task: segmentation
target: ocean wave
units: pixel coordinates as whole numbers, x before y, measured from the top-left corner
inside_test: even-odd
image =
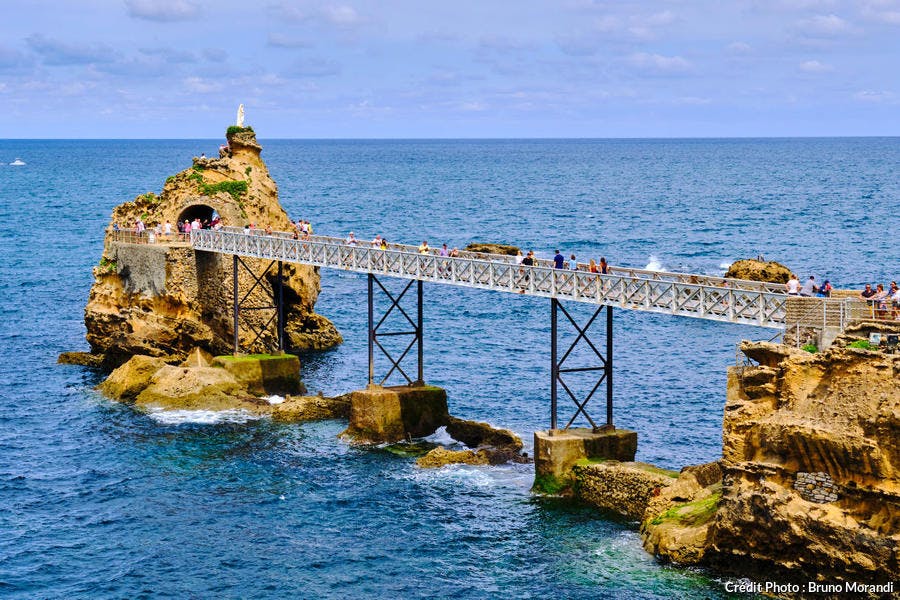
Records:
[[[260,399],[267,401],[271,405],[276,405],[285,402],[285,397],[277,395],[270,395],[268,396],[264,396]]]
[[[654,255],[650,255],[648,258],[648,264],[644,268],[644,270],[653,271],[662,271],[666,270],[661,261],[658,257]]]
[[[209,424],[232,423],[240,424],[260,419],[261,417],[244,409],[232,409],[220,411],[204,410],[189,410],[185,409],[171,410],[161,410],[157,409],[147,413],[150,418],[163,425],[179,425],[188,423],[195,424]]]

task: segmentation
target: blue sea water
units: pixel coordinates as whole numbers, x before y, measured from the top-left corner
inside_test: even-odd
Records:
[[[83,311],[112,207],[145,191],[159,191],[166,176],[189,166],[191,155],[215,153],[218,140],[140,141],[0,141],[0,164],[21,156],[26,167],[0,166],[0,391],[0,597],[29,598],[249,597],[472,598],[726,598],[725,577],[709,571],[662,566],[643,551],[633,525],[562,500],[531,496],[531,465],[424,469],[385,451],[350,448],[335,437],[344,424],[333,421],[291,425],[236,418],[205,422],[200,414],[167,423],[103,399],[91,389],[103,375],[86,368],[55,365],[59,351],[85,350]],[[557,247],[580,258],[606,256],[613,264],[721,274],[734,259],[761,254],[841,287],[889,281],[900,276],[900,249],[897,245],[900,139],[359,141],[263,141],[264,155],[288,213],[313,221],[317,233],[369,237],[379,232],[392,241],[462,246],[471,241],[509,242],[548,255]],[[740,338],[768,339],[770,330],[618,310],[614,325],[616,424],[639,431],[639,459],[672,468],[716,459],[720,455],[725,373]],[[448,390],[451,413],[513,429],[531,446],[531,432],[549,425],[549,308],[547,300],[425,285],[425,379]],[[309,388],[336,394],[363,386],[366,372],[364,277],[324,270],[318,311],[334,320],[347,342],[333,351],[303,356],[303,376]]]

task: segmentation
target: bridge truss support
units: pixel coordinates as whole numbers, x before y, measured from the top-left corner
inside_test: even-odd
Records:
[[[375,366],[376,347],[388,360],[391,366],[383,378],[378,381],[377,385],[382,385],[396,372],[400,374],[410,386],[424,386],[423,368],[424,362],[423,337],[423,282],[419,280],[410,280],[396,297],[371,272],[368,277],[368,385],[376,385]],[[378,339],[387,337],[402,337],[410,340],[396,359],[391,353]],[[396,309],[411,329],[405,329],[398,331],[382,331],[388,318]],[[417,346],[417,373],[414,381],[401,365],[410,352],[413,346]],[[389,306],[379,321],[375,323],[375,305],[376,285],[389,301]],[[414,320],[400,303],[412,287],[414,283],[416,287],[416,316]]]
[[[258,342],[262,340],[270,351],[282,352],[284,348],[285,333],[284,302],[283,286],[284,281],[282,261],[271,261],[262,273],[257,275],[251,267],[237,255],[233,255],[233,328],[234,332],[233,351],[235,355],[241,353],[240,332],[240,311],[272,311],[272,315],[260,327],[247,321],[246,325],[255,335],[246,347],[251,348]],[[242,296],[239,283],[241,268],[251,276],[252,285]],[[265,296],[272,299],[272,304],[254,304],[253,294],[258,288],[266,292]],[[276,330],[276,342],[274,348],[262,337],[274,322]],[[274,273],[274,283],[267,277]]]
[[[614,430],[613,419],[613,314],[611,306],[599,306],[582,328],[557,298],[551,298],[551,407],[550,430],[558,430],[558,387],[562,388],[576,406],[575,412],[562,429],[567,431],[579,416],[583,415],[595,432]],[[563,375],[594,372],[600,375],[587,395],[581,398],[572,391],[572,387],[563,379]],[[606,395],[606,423],[600,427],[587,411],[587,405],[604,383]],[[558,345],[559,331],[559,313],[561,313],[578,334],[560,359]],[[589,337],[589,329],[604,311],[606,315],[606,334],[605,354],[601,352]],[[594,365],[567,368],[566,364],[582,340],[591,351],[590,358],[599,361]]]

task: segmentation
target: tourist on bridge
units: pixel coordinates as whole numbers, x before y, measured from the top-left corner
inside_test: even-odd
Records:
[[[521,265],[524,258],[524,256],[521,250],[517,250],[517,253],[514,259],[516,265]]]
[[[592,258],[589,262],[588,269],[590,273],[595,273],[595,274],[599,273],[599,269],[595,260]]]
[[[448,257],[449,255],[449,251],[446,243],[443,243],[441,248],[439,254],[442,257]]]
[[[787,295],[797,296],[800,292],[800,283],[798,277],[792,273],[788,281],[785,285]]]
[[[380,248],[382,239],[380,234],[376,234],[371,243],[372,248]]]
[[[818,289],[817,295],[820,297],[830,297],[833,287],[830,283],[830,281],[826,279],[823,283]]]
[[[871,300],[876,292],[872,288],[871,284],[865,284],[865,288],[859,295],[859,299],[865,300],[871,304]]]
[[[356,246],[358,242],[352,230],[351,232],[349,232],[348,236],[345,241],[345,244],[352,246]]]
[[[599,265],[600,273],[603,274],[609,274],[609,266],[605,257],[601,257],[600,260]]]
[[[424,254],[426,255],[430,253],[430,248],[428,244],[427,240],[423,240],[422,244],[418,247],[418,253],[420,254]]]
[[[812,297],[818,289],[815,284],[815,280],[814,276],[810,276],[808,280],[803,285],[800,290],[799,295],[805,297]]]
[[[525,288],[530,279],[530,267],[533,267],[535,263],[534,257],[534,253],[531,249],[522,259],[519,271],[519,275],[520,275],[518,284],[523,288],[519,292],[523,294],[525,293]]]
[[[561,253],[559,249],[557,249],[553,258],[554,264],[554,269],[564,269],[565,258]]]
[[[450,252],[449,257],[454,258],[458,258],[460,254],[458,248],[454,247]]]
[[[579,270],[578,269],[578,265],[575,254],[571,254],[569,262],[569,269],[575,271]]]

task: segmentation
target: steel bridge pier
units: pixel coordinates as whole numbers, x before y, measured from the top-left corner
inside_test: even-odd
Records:
[[[250,350],[256,343],[261,341],[269,351],[283,352],[285,346],[284,287],[283,262],[272,260],[259,276],[235,253],[232,262],[233,286],[232,290],[233,314],[233,352],[235,356],[241,353],[240,330],[240,316],[242,311],[274,311],[261,328],[247,322],[247,327],[256,335],[246,346]],[[249,290],[241,297],[239,286],[239,279],[242,269],[252,278],[252,284]],[[266,296],[272,298],[272,304],[254,304],[251,296],[258,288],[266,292]],[[276,339],[274,348],[263,336],[274,322],[276,331]],[[274,273],[274,283],[266,279],[270,272]]]
[[[410,386],[424,386],[423,306],[423,282],[419,280],[410,280],[399,294],[395,295],[382,284],[374,274],[369,273],[367,278],[368,318],[368,384],[381,386],[396,372],[404,378]],[[378,339],[388,337],[407,337],[410,341],[396,359],[391,353]],[[395,310],[402,315],[411,329],[396,331],[382,331],[386,321]],[[375,304],[376,286],[389,301],[390,305],[376,324],[375,320]],[[417,347],[416,360],[416,377],[415,381],[400,365],[408,355],[413,346]],[[376,383],[375,367],[376,347],[380,354],[387,358],[391,366],[384,376]],[[401,302],[414,284],[416,288],[416,306],[415,319],[404,309]]]
[[[613,306],[599,306],[582,328],[557,298],[551,298],[551,312],[550,316],[551,330],[551,371],[550,392],[551,396],[550,419],[550,430],[558,430],[558,392],[560,386],[576,406],[575,412],[562,429],[567,431],[579,416],[583,415],[595,432],[614,430],[613,417]],[[589,393],[582,399],[563,378],[564,374],[598,372],[599,376]],[[605,381],[606,419],[605,424],[599,426],[587,411],[586,407]],[[599,362],[589,366],[567,367],[566,362],[582,340],[592,351],[592,358]],[[559,338],[559,316],[560,312],[578,334],[560,358],[558,342]],[[604,311],[606,315],[605,343],[605,354],[601,352],[589,337],[589,329]]]

